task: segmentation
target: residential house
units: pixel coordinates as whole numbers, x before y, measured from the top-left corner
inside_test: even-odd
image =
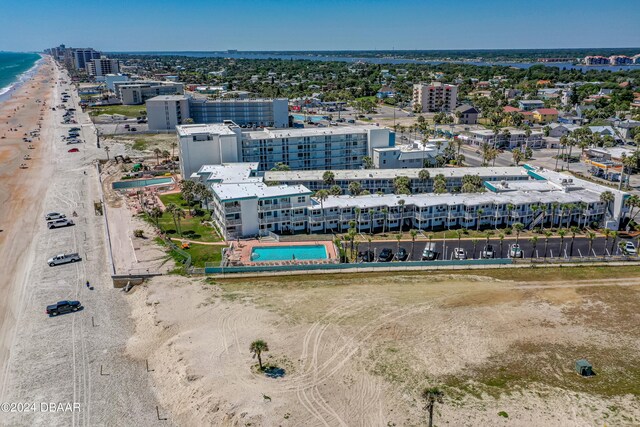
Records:
[[[558,117],[558,111],[553,108],[541,108],[533,111],[533,118],[536,123],[544,124],[551,123],[557,121]]]
[[[461,105],[455,109],[454,114],[454,119],[456,124],[465,124],[469,125],[473,124],[477,124],[479,112],[474,106],[470,105]]]

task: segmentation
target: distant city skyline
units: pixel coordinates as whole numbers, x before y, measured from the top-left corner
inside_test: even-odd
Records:
[[[0,51],[38,51],[61,43],[76,47],[90,46],[103,51],[217,51],[231,49],[250,51],[279,50],[408,50],[494,49],[619,48],[640,47],[640,33],[637,26],[640,16],[640,2],[636,0],[561,0],[526,3],[510,0],[458,0],[454,1],[428,0],[326,0],[319,2],[261,0],[231,1],[186,0],[179,2],[164,0],[138,0],[126,3],[72,0],[24,0],[14,3],[0,15]]]

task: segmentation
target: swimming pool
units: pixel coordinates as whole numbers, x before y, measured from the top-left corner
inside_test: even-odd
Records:
[[[165,184],[173,183],[173,179],[170,177],[164,177],[162,178],[158,178],[137,180],[133,180],[114,182],[112,184],[113,189],[123,189],[130,188],[143,187],[152,185]]]
[[[315,123],[319,123],[323,121],[324,120],[322,116],[308,115],[307,114],[306,118],[312,122]],[[304,114],[290,114],[293,116],[294,120],[303,121],[305,120],[305,116]]]
[[[290,260],[306,260],[327,259],[328,257],[325,245],[298,245],[296,246],[260,246],[252,248],[251,256],[251,260],[255,262],[277,261]]]

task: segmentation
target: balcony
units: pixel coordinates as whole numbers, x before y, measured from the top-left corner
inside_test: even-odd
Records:
[[[238,225],[242,224],[242,219],[240,218],[236,219],[225,219],[225,223],[227,227],[228,226]]]
[[[241,212],[241,206],[237,205],[239,206],[225,206],[225,213],[229,214],[233,213],[237,213]]]
[[[275,210],[285,209],[289,209],[293,206],[292,205],[291,203],[280,203],[276,204],[264,205],[258,206],[258,212]]]

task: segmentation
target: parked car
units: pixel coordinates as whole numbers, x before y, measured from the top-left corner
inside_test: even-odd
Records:
[[[350,119],[346,121],[348,122],[346,123],[350,124],[354,124],[357,122],[353,119]]]
[[[480,255],[482,259],[490,259],[495,257],[494,247],[490,244],[487,245],[485,245]]]
[[[430,242],[425,245],[424,251],[423,249],[421,260],[425,261],[426,260],[431,261],[436,260],[438,257],[438,253],[436,250],[436,243]]]
[[[514,258],[523,258],[523,252],[521,249],[519,244],[510,244],[509,255],[509,257]]]
[[[405,248],[399,248],[398,252],[395,253],[394,259],[398,261],[406,261],[409,255]]]
[[[51,220],[55,220],[59,219],[66,218],[66,215],[64,214],[59,213],[55,212],[53,212],[45,214],[45,220],[49,221]]]
[[[627,241],[623,246],[623,250],[624,254],[629,255],[635,255],[637,254],[637,250],[635,246],[632,241]]]
[[[77,148],[73,148],[67,151],[70,153],[79,152],[79,149]]]
[[[466,253],[464,249],[465,248],[454,248],[454,253],[453,251],[454,259],[460,260],[462,260],[466,259]]]
[[[379,255],[378,256],[378,262],[390,262],[393,258],[394,255],[391,249],[387,248],[383,248]]]
[[[366,250],[368,251],[361,252],[359,253],[359,257],[362,262],[373,262],[375,259],[374,252],[372,251]]]
[[[63,218],[59,218],[61,219],[51,220],[53,221],[48,221],[47,225],[49,229],[51,229],[63,227],[70,226],[74,225],[74,223],[71,219]]]
[[[70,253],[68,254],[60,254],[55,256],[51,258],[47,261],[48,265],[52,267],[58,265],[69,263],[73,263],[82,260],[78,253]]]
[[[67,145],[74,144],[78,144],[83,142],[83,141],[75,139],[76,140],[70,140],[66,142]]]
[[[75,312],[83,309],[83,307],[79,301],[63,300],[65,301],[60,301],[55,304],[46,306],[46,313],[51,317],[71,312]]]

